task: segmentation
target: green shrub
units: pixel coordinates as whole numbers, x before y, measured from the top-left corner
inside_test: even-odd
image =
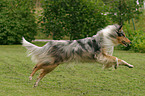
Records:
[[[61,39],[65,36],[71,37],[69,38],[71,39],[78,39],[82,38],[96,34],[97,30],[101,28],[102,28],[108,24],[107,17],[104,15],[102,15],[100,14],[106,11],[102,11],[102,7],[99,7],[95,0],[45,0],[43,8],[44,9],[43,16],[44,16],[42,20],[45,21],[41,24],[45,27],[44,28],[43,32],[46,33],[47,36],[52,35],[53,35],[53,39]]]
[[[32,9],[33,7],[33,6],[32,2],[25,0],[0,0],[0,14],[1,12],[0,19],[0,44],[17,44],[21,43],[22,36],[23,36],[29,40],[29,41],[33,39],[34,39],[34,35],[36,34],[36,26],[35,19],[33,13],[34,13]]]
[[[145,33],[144,32],[139,30],[140,31],[135,31],[136,35],[132,36],[133,38],[132,42],[133,42],[132,46],[131,46],[134,51],[137,52],[145,52]]]
[[[119,24],[120,24],[120,25],[125,23],[125,21],[128,21],[132,19],[133,18],[137,18],[135,19],[139,18],[139,17],[142,13],[141,9],[140,9],[142,5],[143,7],[144,2],[143,4],[143,0],[138,0],[139,4],[135,1],[137,0],[113,0],[112,3],[108,3],[108,4],[110,8],[108,8],[109,14],[108,14],[113,22],[115,22]]]

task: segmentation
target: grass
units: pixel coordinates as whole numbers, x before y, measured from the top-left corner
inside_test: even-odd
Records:
[[[31,62],[30,57],[26,57],[26,49],[22,47],[19,45],[1,45],[0,48],[0,96],[83,96],[136,96],[144,96],[145,84],[145,77],[144,79],[145,73],[145,54],[141,53],[134,53],[130,51],[125,51],[115,50],[114,55],[134,65],[135,67],[132,69],[126,68],[128,67],[121,66],[116,70],[103,70],[101,64],[95,63],[90,64],[88,63],[81,63],[77,64],[73,63],[69,64],[63,64],[57,67],[54,71],[49,74],[40,82],[38,87],[34,88],[32,88],[33,85],[39,73],[39,72],[35,74],[32,81],[29,81],[28,78],[35,64]]]

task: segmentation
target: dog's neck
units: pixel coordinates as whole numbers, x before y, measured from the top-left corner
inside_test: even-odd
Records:
[[[113,52],[115,44],[111,41],[113,40],[109,40],[111,39],[107,38],[106,33],[104,36],[103,32],[99,31],[101,32],[99,32],[95,35],[92,37],[97,39],[95,40],[98,41],[103,49],[105,49],[105,53],[109,55],[113,55]]]

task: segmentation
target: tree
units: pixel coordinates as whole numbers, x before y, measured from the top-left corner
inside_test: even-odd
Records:
[[[36,26],[35,19],[33,11],[33,3],[29,1],[25,0],[0,0],[0,44],[20,44],[23,36],[28,40],[30,41],[34,39],[34,35],[36,34]]]
[[[117,22],[119,24],[124,24],[124,21],[129,21],[130,19],[139,17],[139,16],[142,12],[141,13],[140,9],[143,3],[143,0],[139,0],[140,5],[139,3],[138,5],[136,0],[113,0],[109,2],[113,2],[109,4],[110,7],[108,11],[109,11],[109,15],[112,19],[112,21]]]
[[[44,6],[43,7],[44,11],[43,16],[44,16],[42,20],[44,21],[43,25],[45,28],[44,32],[48,35],[52,34],[53,35],[53,39],[60,39],[65,36],[69,36],[71,40],[74,39],[78,39],[82,38],[96,34],[97,30],[107,25],[108,23],[107,18],[105,15],[101,15],[101,13],[103,13],[99,7],[98,7],[96,2],[95,1],[95,0],[57,0],[45,0]]]

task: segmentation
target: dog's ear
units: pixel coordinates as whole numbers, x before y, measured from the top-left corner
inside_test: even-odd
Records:
[[[117,31],[118,36],[122,36],[122,33],[121,32],[123,27],[121,26],[123,25],[120,25]]]
[[[123,27],[124,26],[120,25],[118,31],[118,32],[122,32],[121,31]]]

